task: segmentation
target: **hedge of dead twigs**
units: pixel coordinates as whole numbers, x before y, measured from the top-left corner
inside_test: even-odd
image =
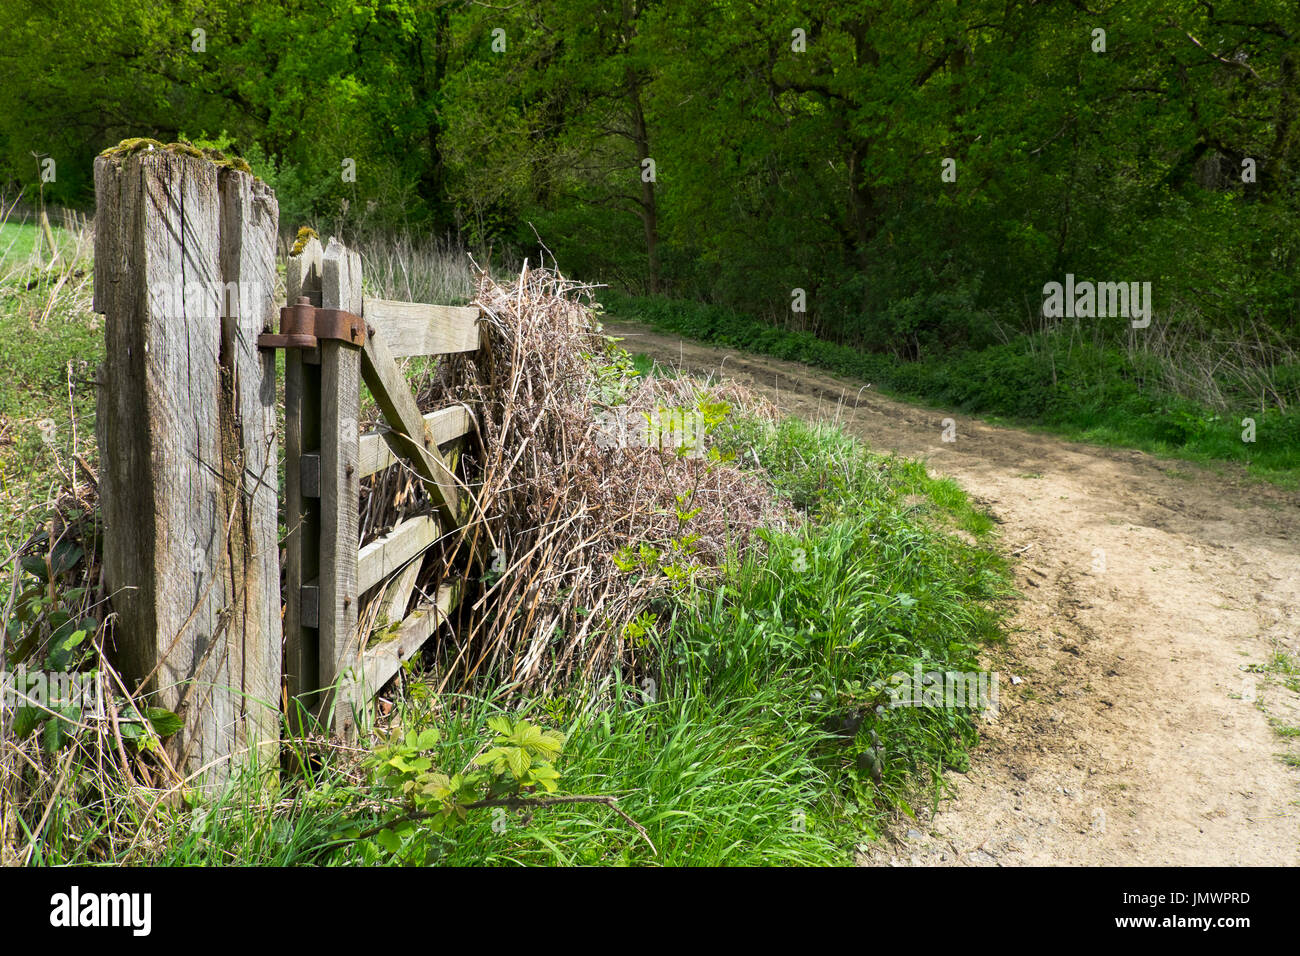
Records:
[[[419,391],[426,410],[463,400],[478,411],[478,433],[461,460],[460,472],[471,477],[472,521],[429,565],[467,565],[470,582],[453,637],[444,638],[438,655],[441,685],[461,688],[486,680],[519,691],[546,693],[577,680],[601,679],[616,666],[635,669],[645,653],[647,617],[669,593],[714,574],[730,551],[748,548],[755,529],[782,516],[760,479],[707,452],[700,457],[645,444],[638,426],[649,420],[671,420],[662,410],[687,410],[693,423],[738,414],[773,416],[772,407],[737,385],[716,386],[685,378],[639,377],[627,354],[602,333],[591,287],[570,281],[552,269],[525,269],[508,285],[481,275],[475,301],[484,315],[487,349],[444,363]],[[420,496],[408,479],[384,488],[376,534],[419,506]],[[439,582],[427,576],[420,588],[427,599]],[[484,558],[477,564],[469,557],[476,549]],[[370,491],[372,510],[381,489]]]

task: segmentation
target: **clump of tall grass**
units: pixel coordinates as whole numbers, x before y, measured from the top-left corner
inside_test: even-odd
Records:
[[[409,233],[380,233],[363,238],[358,244],[362,257],[364,283],[368,291],[380,298],[435,304],[462,305],[471,302],[477,287],[477,272],[472,262],[470,250],[455,237],[417,236]]]
[[[920,798],[941,793],[943,769],[965,769],[981,715],[975,708],[892,708],[878,683],[921,662],[926,670],[977,671],[984,643],[998,638],[1001,601],[1011,593],[1005,565],[992,547],[991,526],[971,520],[975,510],[953,484],[930,478],[920,464],[875,456],[833,427],[737,417],[718,436],[719,446],[733,451],[775,488],[798,495],[803,522],[764,534],[764,548],[733,555],[724,575],[673,595],[668,612],[637,639],[652,649],[653,670],[615,672],[613,687],[577,689],[523,701],[535,719],[558,721],[568,738],[562,767],[566,790],[617,795],[620,807],[645,826],[657,855],[606,810],[559,808],[523,824],[466,826],[445,849],[448,864],[834,865],[852,861],[855,847]],[[974,528],[972,544],[949,532],[952,527]]]
[[[1281,412],[1300,401],[1300,353],[1277,331],[1249,320],[1232,329],[1208,328],[1193,320],[1156,323],[1146,330],[1129,329],[1124,350],[1135,367],[1143,369],[1159,388],[1219,412],[1254,406],[1262,409],[1271,405]]]
[[[142,807],[180,780],[163,751],[149,745],[158,738],[147,705],[125,686],[104,652],[112,643],[111,617],[103,585],[97,545],[100,533],[93,480],[70,488],[46,504],[39,526],[9,557],[8,591],[3,604],[3,643],[0,664],[12,682],[18,668],[50,674],[76,674],[100,704],[89,712],[81,699],[73,703],[28,696],[17,684],[6,688],[14,697],[5,701],[0,731],[0,851],[10,862],[39,863],[67,857],[73,843],[86,843],[86,859],[115,857],[136,830],[125,836],[119,826],[126,805]]]

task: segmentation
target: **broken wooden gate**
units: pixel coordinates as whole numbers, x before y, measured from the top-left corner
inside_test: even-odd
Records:
[[[278,214],[274,191],[236,164],[188,145],[129,139],[96,159],[95,311],[105,314],[105,352],[97,414],[105,578],[115,622],[110,650],[124,678],[184,719],[184,729],[169,741],[172,759],[189,774],[220,784],[238,758],[278,748],[281,702],[295,715],[310,709],[347,733],[366,717],[371,697],[435,631],[454,608],[467,567],[452,568],[458,548],[447,548],[424,592],[417,588],[421,562],[436,543],[466,535],[471,496],[441,450],[474,430],[474,411],[461,405],[422,414],[396,361],[407,356],[467,353],[480,349],[477,309],[392,302],[363,296],[360,256],[332,239],[325,250],[314,238],[287,261],[288,304],[274,333]],[[395,467],[408,468],[425,492],[418,511],[361,548],[358,498],[365,478]],[[276,347],[286,351],[284,510],[277,509]],[[357,618],[366,599],[381,596],[392,622],[374,642]],[[363,379],[388,427],[360,435],[360,392]],[[284,518],[286,565],[282,590],[276,517]],[[287,699],[277,700],[281,684],[281,591]]]
[[[280,333],[261,336],[262,347],[285,347],[285,669],[290,706],[296,701],[347,734],[366,721],[371,698],[444,622],[460,597],[461,580],[446,568],[434,594],[422,595],[407,615],[424,554],[439,540],[465,532],[470,500],[441,449],[474,429],[473,411],[462,404],[422,414],[396,360],[409,356],[438,356],[479,350],[478,309],[391,301],[363,296],[360,256],[332,238],[324,251],[314,236],[289,260],[286,275],[288,307],[282,311]],[[361,481],[391,467],[409,467],[424,488],[432,512],[405,519],[381,537],[361,548],[358,524]],[[357,619],[364,595],[380,593],[394,621],[380,640],[364,646]],[[362,435],[358,429],[362,380],[380,408],[387,427]]]

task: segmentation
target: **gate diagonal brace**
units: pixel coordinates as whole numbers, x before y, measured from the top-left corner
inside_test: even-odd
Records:
[[[361,317],[344,310],[313,307],[308,297],[300,297],[295,304],[282,307],[280,311],[280,333],[261,333],[257,340],[258,347],[263,349],[290,348],[315,349],[321,340],[336,340],[355,347],[362,347],[365,337],[365,324]]]

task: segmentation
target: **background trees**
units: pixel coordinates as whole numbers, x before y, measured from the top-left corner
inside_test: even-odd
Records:
[[[730,305],[863,348],[891,350],[904,357],[992,340],[994,323],[1036,321],[1042,283],[1066,273],[1155,284],[1157,308],[1191,307],[1210,323],[1263,322],[1285,331],[1294,324],[1297,283],[1297,178],[1300,173],[1300,9],[1285,0],[1146,0],[1101,8],[1020,0],[854,0],[833,4],[784,0],[714,0],[689,4],[636,0],[541,0],[526,4],[365,0],[145,3],[19,0],[0,11],[0,178],[35,187],[40,156],[57,160],[57,179],[43,184],[47,200],[88,204],[92,156],[129,134],[217,142],[243,153],[278,190],[287,225],[318,217],[341,229],[408,227],[531,250],[540,237],[570,273]],[[808,312],[790,311],[795,288],[806,291]],[[341,175],[346,159],[356,161],[355,183]]]

